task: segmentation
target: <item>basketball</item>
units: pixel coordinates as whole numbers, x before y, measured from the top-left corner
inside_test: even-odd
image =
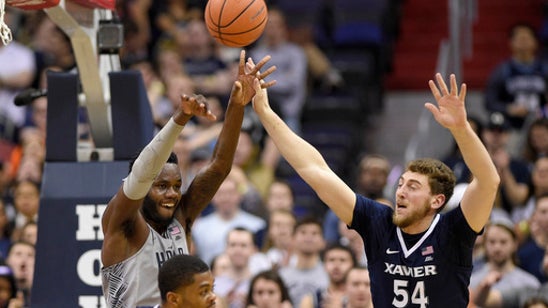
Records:
[[[208,0],[204,14],[205,22],[209,32],[217,41],[226,46],[231,47],[242,47],[247,46],[256,41],[263,32],[266,25],[268,13],[264,0]]]

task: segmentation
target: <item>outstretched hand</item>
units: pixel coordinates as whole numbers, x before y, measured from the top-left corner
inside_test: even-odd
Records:
[[[207,99],[202,95],[195,95],[189,96],[184,93],[181,97],[181,103],[180,107],[184,116],[190,117],[193,116],[199,116],[207,118],[208,120],[215,121],[217,117],[209,109],[207,103]]]
[[[437,106],[429,102],[424,105],[433,115],[437,122],[444,127],[451,130],[451,129],[463,127],[467,124],[467,118],[465,106],[466,84],[462,83],[459,93],[456,81],[456,78],[454,74],[450,74],[450,92],[448,89],[446,84],[441,75],[437,72],[436,76],[437,84],[431,80],[429,82],[429,87],[437,102]]]
[[[248,64],[246,68],[245,57],[245,50],[242,50],[240,54],[238,74],[238,78],[235,82],[232,90],[231,97],[235,98],[234,102],[240,103],[242,105],[249,103],[256,93],[254,87],[254,80],[258,79],[261,81],[275,71],[277,67],[272,66],[262,73],[260,73],[261,68],[270,60],[271,56],[266,56],[259,62],[255,65],[251,66]],[[267,88],[273,85],[275,81],[265,82],[261,83],[261,88]],[[248,63],[253,63],[251,59]]]

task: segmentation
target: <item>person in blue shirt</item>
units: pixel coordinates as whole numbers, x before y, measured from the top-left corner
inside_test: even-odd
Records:
[[[431,112],[438,123],[451,132],[473,177],[463,196],[459,206],[443,214],[439,214],[452,194],[456,179],[450,168],[437,159],[420,159],[409,162],[400,179],[396,190],[394,209],[357,194],[332,171],[316,149],[292,131],[270,107],[266,90],[261,90],[259,81],[253,82],[257,93],[253,100],[253,106],[265,128],[285,159],[315,191],[323,202],[329,206],[342,221],[359,232],[364,241],[370,274],[372,299],[374,307],[466,307],[469,300],[468,286],[472,269],[472,248],[477,235],[488,221],[500,180],[497,172],[487,151],[467,120],[465,104],[466,84],[458,88],[455,75],[450,75],[450,90],[441,75],[436,74],[437,84],[430,79],[429,86],[438,104],[426,103],[425,107]]]

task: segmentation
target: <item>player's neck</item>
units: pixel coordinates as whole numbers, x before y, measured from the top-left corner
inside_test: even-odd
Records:
[[[436,214],[435,212],[434,214],[430,215],[428,215],[416,221],[410,225],[401,229],[403,232],[410,235],[424,233],[429,228],[433,221]]]

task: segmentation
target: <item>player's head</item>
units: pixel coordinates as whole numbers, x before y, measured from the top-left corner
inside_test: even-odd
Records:
[[[420,159],[409,162],[403,174],[401,175],[396,192],[396,204],[394,212],[394,223],[402,228],[406,227],[430,214],[441,211],[449,199],[451,198],[456,181],[455,175],[450,168],[439,160],[431,159]]]
[[[247,297],[247,306],[253,305],[258,308],[280,308],[283,302],[290,302],[289,293],[280,275],[274,270],[268,270],[256,274],[252,279],[250,283],[250,288]]]
[[[160,225],[167,226],[171,221],[181,197],[182,178],[180,169],[178,165],[178,161],[177,156],[173,153],[171,153],[167,161],[154,180],[150,189],[143,201],[143,205],[141,209],[143,215],[146,220]],[[130,171],[132,171],[133,163],[130,166]]]
[[[158,276],[158,285],[162,302],[162,307],[179,307],[177,308],[190,307],[200,308],[207,307],[215,307],[216,296],[213,290],[214,278],[206,263],[194,256],[188,255],[177,255],[168,260],[161,266]]]

